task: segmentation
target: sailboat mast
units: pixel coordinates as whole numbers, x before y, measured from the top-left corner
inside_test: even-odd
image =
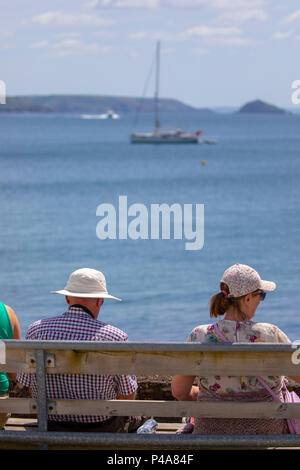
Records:
[[[158,130],[160,126],[159,115],[159,85],[160,65],[160,41],[157,42],[156,57],[156,74],[155,95],[155,128],[156,132]]]

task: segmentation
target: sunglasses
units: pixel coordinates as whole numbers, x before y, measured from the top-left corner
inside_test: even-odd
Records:
[[[264,300],[266,296],[266,292],[259,292],[257,293],[256,293],[251,294],[255,296],[259,295],[260,297],[260,301],[264,301]]]

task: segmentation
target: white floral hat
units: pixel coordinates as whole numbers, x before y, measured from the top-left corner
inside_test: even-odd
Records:
[[[253,292],[259,289],[266,291],[272,291],[276,289],[276,285],[274,282],[262,280],[259,275],[254,269],[249,266],[241,264],[235,264],[224,272],[221,282],[225,283],[229,289],[228,297],[240,297]]]

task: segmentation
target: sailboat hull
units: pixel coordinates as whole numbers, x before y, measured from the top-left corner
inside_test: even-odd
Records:
[[[130,135],[130,143],[139,143],[162,144],[185,144],[189,143],[192,144],[199,143],[198,136],[194,134],[183,134],[179,135],[165,134],[136,134],[134,133]]]

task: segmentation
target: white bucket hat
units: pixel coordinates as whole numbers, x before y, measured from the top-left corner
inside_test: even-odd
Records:
[[[106,286],[106,282],[105,277],[102,272],[89,268],[82,268],[72,272],[68,280],[67,284],[64,289],[57,291],[52,291],[50,292],[67,296],[86,298],[93,298],[114,299],[120,301],[122,300],[111,295],[107,291]]]
[[[240,297],[250,293],[254,292],[259,289],[266,291],[272,291],[276,289],[276,285],[274,282],[262,280],[259,275],[254,269],[249,266],[241,264],[235,264],[226,270],[223,275],[221,282],[225,283],[229,289],[228,297]]]

